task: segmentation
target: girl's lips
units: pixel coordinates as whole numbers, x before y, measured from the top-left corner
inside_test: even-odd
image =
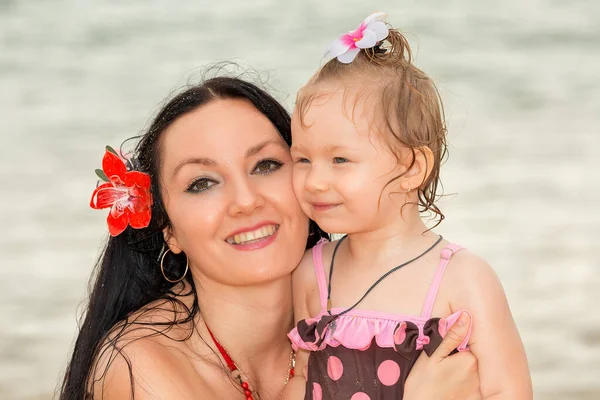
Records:
[[[311,203],[311,205],[315,211],[326,211],[338,206],[340,204],[328,203]]]

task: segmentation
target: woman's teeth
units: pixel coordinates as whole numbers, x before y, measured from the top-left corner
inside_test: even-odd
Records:
[[[227,242],[231,244],[244,244],[262,239],[270,236],[274,234],[278,227],[278,225],[267,225],[253,231],[241,233],[233,236],[226,239]]]

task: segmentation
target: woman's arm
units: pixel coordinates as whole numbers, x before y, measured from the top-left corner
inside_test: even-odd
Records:
[[[477,358],[483,398],[501,400],[529,400],[533,399],[531,380],[524,348],[510,311],[506,297],[500,282],[492,268],[482,259],[466,251],[461,251],[454,256],[448,268],[445,282],[451,290],[450,305],[452,311],[467,310],[471,313],[473,320],[472,333],[468,344],[473,354]]]
[[[424,351],[410,372],[405,385],[404,400],[435,400],[446,399],[481,400],[480,385],[477,364],[477,360],[474,355],[469,352],[465,352],[449,355],[461,344],[468,333],[470,320],[468,314],[463,313],[459,319],[452,327],[434,353],[429,358]]]

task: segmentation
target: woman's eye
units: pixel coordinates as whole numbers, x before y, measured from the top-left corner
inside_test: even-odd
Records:
[[[272,159],[266,159],[258,162],[253,172],[255,173],[262,174],[268,174],[280,169],[283,164],[282,162]]]
[[[350,161],[346,158],[342,157],[334,157],[333,161],[335,162],[333,163],[346,163]]]
[[[199,178],[191,183],[187,188],[186,191],[192,193],[199,193],[208,190],[217,183],[213,180],[205,178]]]

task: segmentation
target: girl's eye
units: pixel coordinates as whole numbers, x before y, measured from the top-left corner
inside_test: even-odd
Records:
[[[295,160],[296,163],[311,163],[309,162],[311,161],[306,158],[305,158],[300,157]]]
[[[333,161],[335,162],[333,163],[346,163],[350,161],[346,158],[342,157],[334,157]]]
[[[264,175],[269,174],[276,171],[282,167],[283,163],[277,160],[271,159],[266,159],[258,162],[253,171],[253,173],[263,174]]]
[[[200,178],[194,181],[187,187],[186,192],[193,193],[198,193],[203,192],[208,190],[217,183],[217,182],[211,179],[205,178]]]

